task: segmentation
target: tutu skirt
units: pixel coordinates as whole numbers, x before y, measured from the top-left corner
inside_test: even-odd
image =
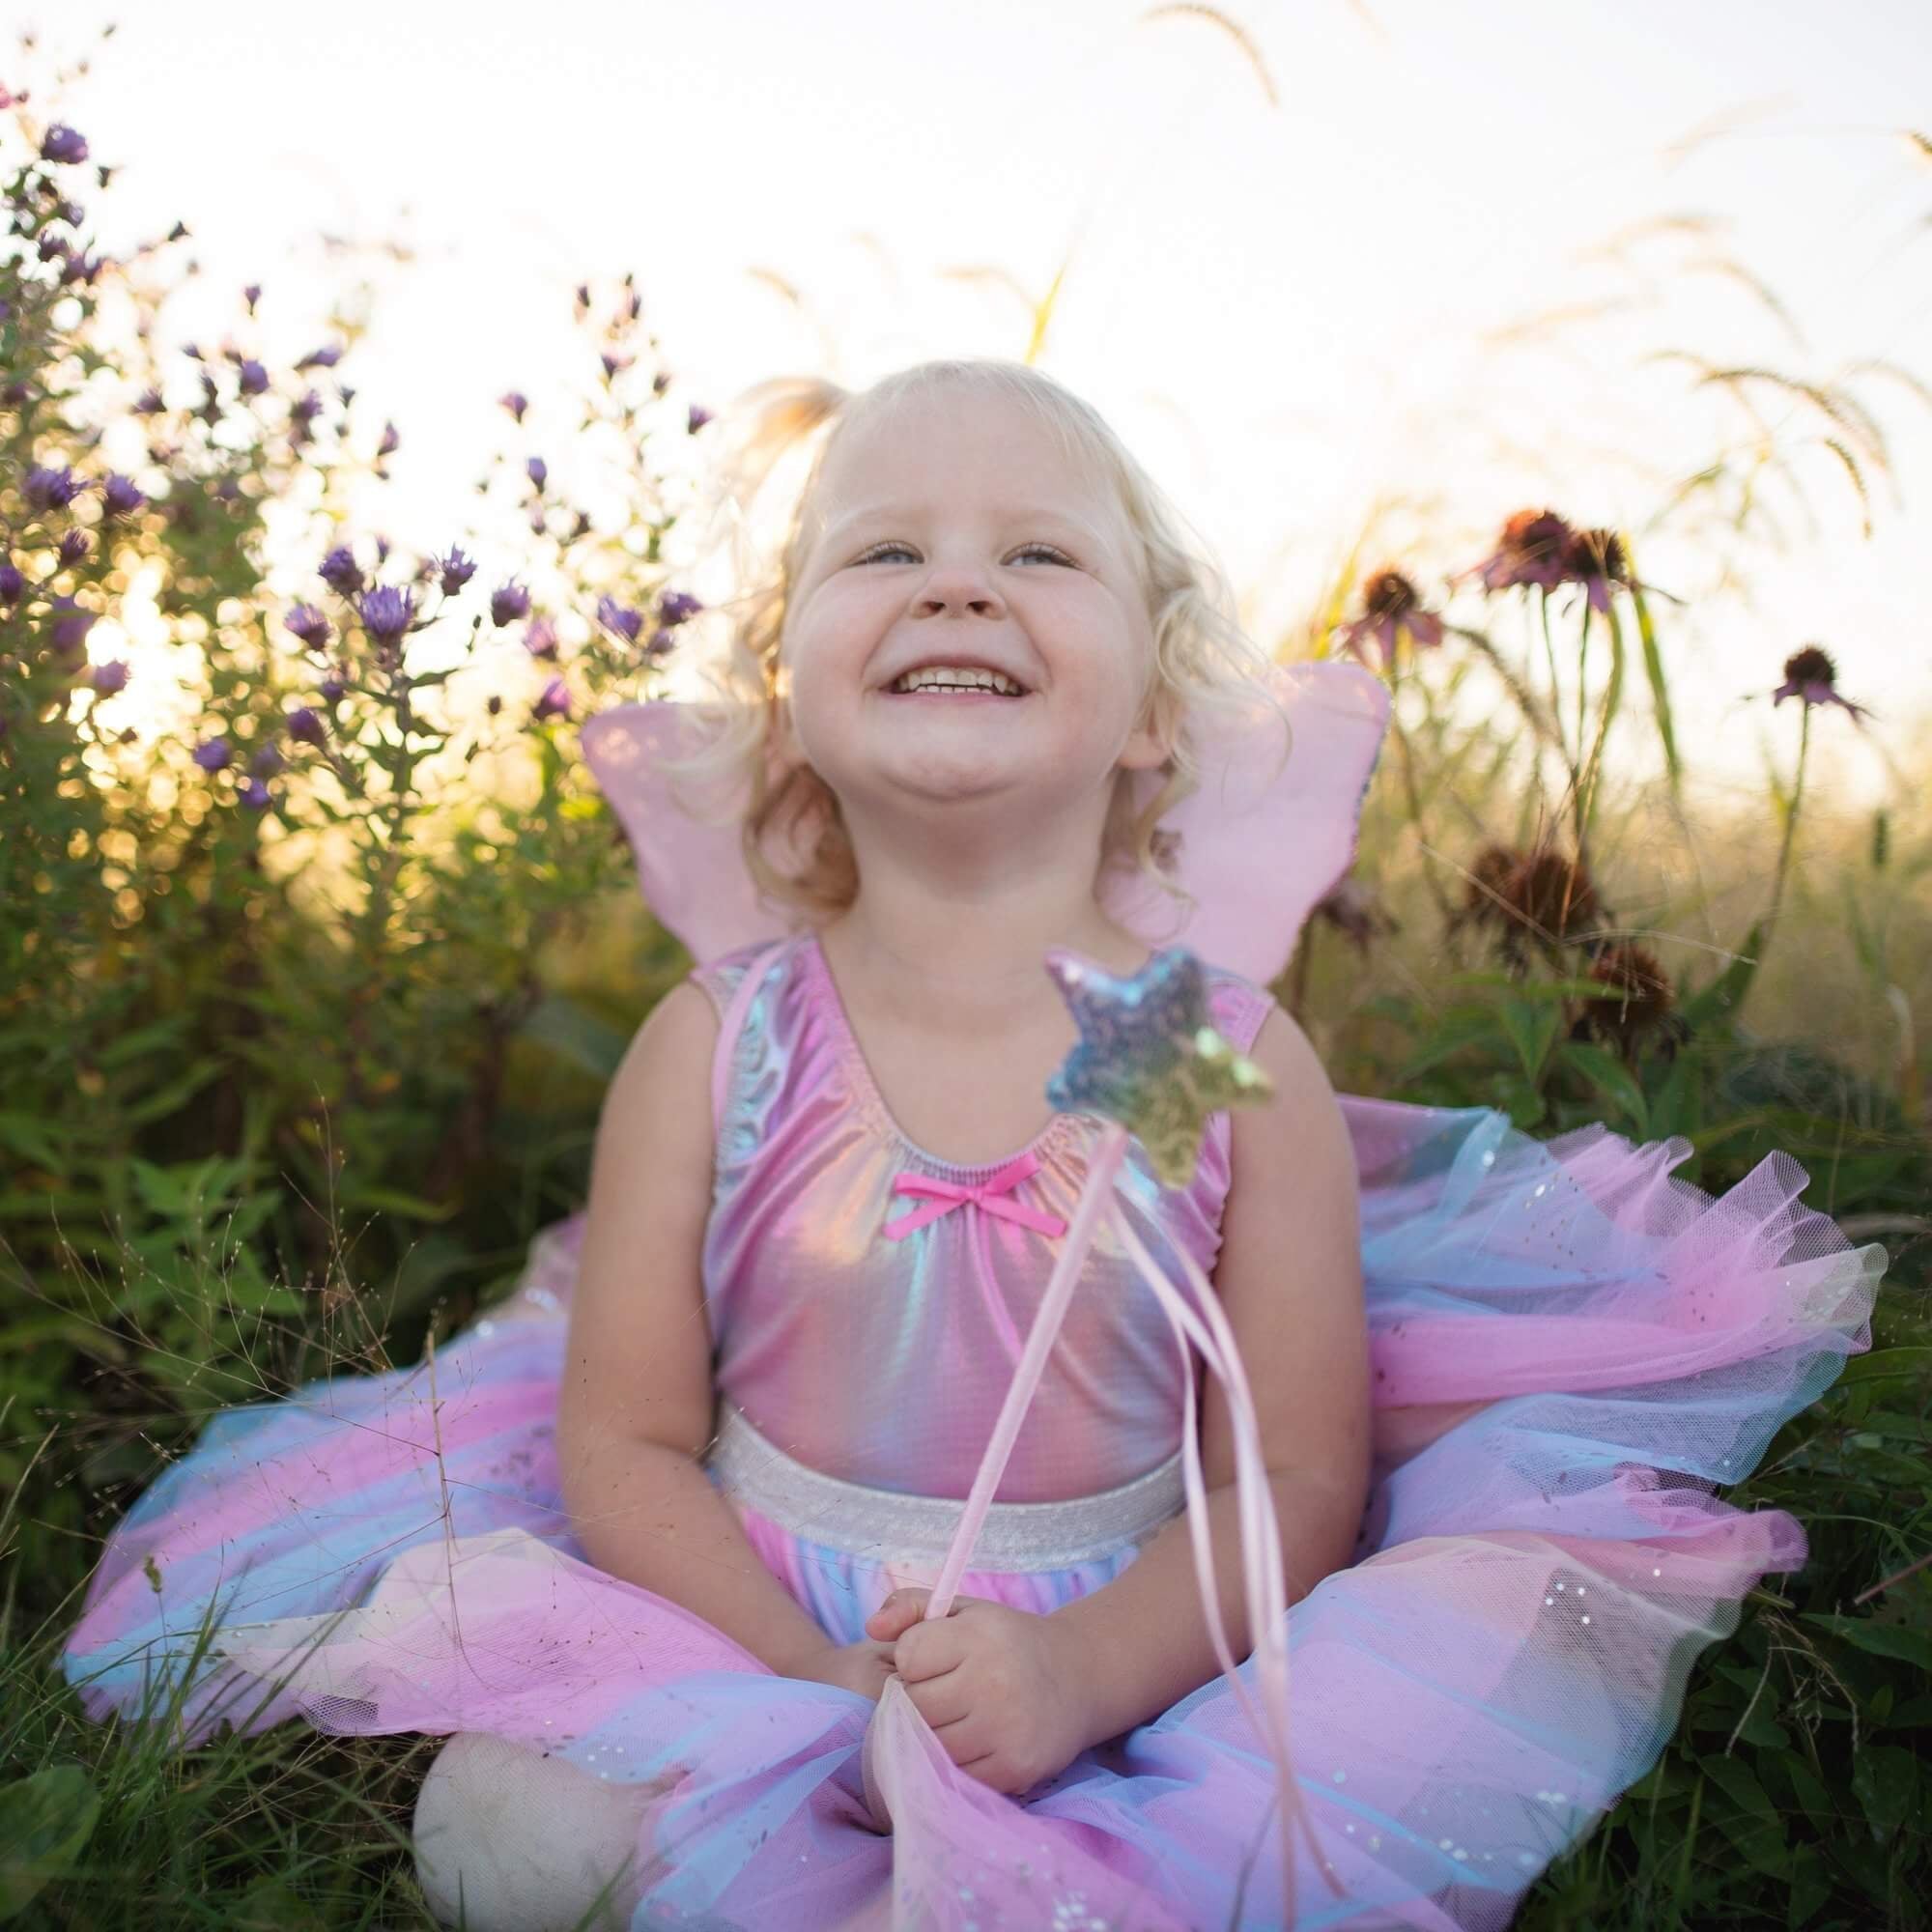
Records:
[[[778,1674],[675,1602],[595,1570],[574,1538],[557,1488],[553,1430],[581,1216],[539,1236],[518,1293],[411,1369],[314,1381],[286,1398],[221,1413],[113,1529],[63,1662],[90,1716],[173,1722],[184,1745],[298,1718],[333,1734],[485,1732],[651,1793],[639,1810],[635,1927],[1211,1932],[1286,1924],[1274,1763],[1223,1677],[1015,1798],[991,1791],[932,1750],[897,1771],[891,1833],[878,1829],[861,1773],[870,1698]],[[1715,1492],[1750,1473],[1774,1435],[1862,1348],[1884,1256],[1800,1204],[1804,1170],[1775,1153],[1719,1199],[1670,1177],[1688,1144],[1634,1145],[1596,1125],[1543,1144],[1494,1113],[1341,1097],[1357,1154],[1377,1424],[1375,1480],[1355,1559],[1290,1608],[1292,1751],[1317,1848],[1297,1842],[1295,1925],[1504,1927],[1527,1887],[1654,1763],[1675,1726],[1688,1669],[1762,1575],[1802,1565],[1804,1533],[1787,1514],[1740,1512]],[[728,1405],[706,1466],[763,1561],[835,1643],[851,1643],[893,1588],[935,1580],[959,1503],[837,1483],[766,1444]],[[1045,1613],[1119,1576],[1181,1494],[1177,1463],[1099,1496],[996,1508],[962,1591]]]

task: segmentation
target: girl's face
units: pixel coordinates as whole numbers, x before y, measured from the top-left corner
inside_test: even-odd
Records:
[[[921,803],[978,803],[1030,830],[1045,830],[1037,814],[1105,809],[1118,770],[1159,765],[1166,749],[1136,724],[1151,668],[1152,635],[1133,567],[1130,536],[1117,503],[1017,406],[1003,399],[925,397],[892,421],[869,426],[833,454],[820,474],[805,560],[788,604],[780,662],[789,680],[788,753],[806,758],[847,810],[903,812]],[[905,693],[894,687],[918,668],[979,666],[1002,673],[1021,695]]]

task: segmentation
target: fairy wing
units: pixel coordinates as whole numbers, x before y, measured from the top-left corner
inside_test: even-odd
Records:
[[[1388,718],[1388,692],[1378,679],[1355,664],[1336,660],[1273,667],[1269,676],[1293,735],[1285,738],[1281,714],[1264,703],[1203,735],[1201,786],[1162,820],[1180,839],[1176,877],[1197,903],[1184,909],[1144,879],[1112,877],[1102,891],[1109,914],[1151,946],[1184,944],[1204,958],[1264,984],[1280,973],[1310,912],[1348,869],[1355,848],[1361,801],[1374,769]],[[744,864],[739,829],[742,800],[724,790],[691,798],[677,794],[660,769],[665,758],[695,747],[698,728],[693,706],[669,699],[611,707],[586,721],[582,735],[584,755],[630,841],[644,900],[700,965],[742,946],[795,930],[796,917],[763,899]],[[1159,775],[1138,773],[1133,781],[1137,804],[1149,800]]]

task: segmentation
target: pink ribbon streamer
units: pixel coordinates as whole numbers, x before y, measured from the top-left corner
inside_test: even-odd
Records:
[[[1074,1280],[1103,1212],[1110,1212],[1114,1231],[1165,1312],[1183,1358],[1185,1400],[1182,1461],[1191,1546],[1209,1634],[1220,1667],[1276,1764],[1285,1909],[1294,1916],[1293,1861],[1289,1822],[1298,1826],[1321,1872],[1339,1898],[1339,1887],[1296,1792],[1289,1747],[1289,1665],[1283,1555],[1258,1421],[1232,1328],[1207,1278],[1183,1250],[1178,1251],[1201,1312],[1197,1314],[1166,1279],[1122,1214],[1113,1188],[1130,1138],[1124,1126],[1111,1124],[1099,1143],[1066,1241],[1057,1261],[924,1614],[928,1619],[948,1614],[1066,1309]],[[1240,1677],[1221,1613],[1206,1514],[1207,1492],[1200,1466],[1194,1382],[1186,1352],[1190,1340],[1227,1391],[1236,1454],[1236,1478],[1245,1597],[1262,1695],[1259,1710]],[[889,1819],[892,1746],[876,1753],[874,1736],[881,1715],[891,1723],[910,1721],[890,1695],[890,1683],[863,1751],[867,1800],[883,1828]],[[951,1198],[920,1214],[927,1219],[957,1203]],[[990,1190],[1010,1169],[982,1183]]]
[[[1029,1150],[978,1184],[970,1186],[910,1171],[897,1175],[893,1185],[896,1194],[930,1197],[923,1206],[884,1226],[882,1232],[888,1238],[900,1239],[961,1205],[974,1204],[994,1216],[1014,1222],[1049,1236],[1065,1235],[1067,1224],[1058,1216],[1009,1198],[1011,1189],[1037,1171],[1040,1163],[1037,1154]]]

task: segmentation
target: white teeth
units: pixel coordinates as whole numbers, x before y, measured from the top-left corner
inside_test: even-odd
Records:
[[[974,667],[950,667],[932,666],[903,674],[890,688],[900,694],[930,690],[956,689],[983,689],[1009,696],[1023,695],[1021,687],[999,673]]]

